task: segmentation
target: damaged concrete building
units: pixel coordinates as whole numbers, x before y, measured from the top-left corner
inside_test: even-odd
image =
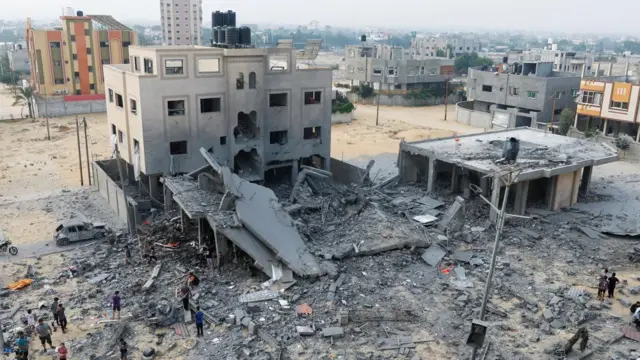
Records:
[[[587,193],[594,166],[617,161],[618,157],[617,151],[608,145],[553,134],[530,128],[514,129],[407,143],[401,142],[398,164],[401,182],[412,182],[425,183],[428,192],[433,191],[436,181],[444,180],[454,193],[461,192],[466,198],[471,195],[470,184],[474,185],[481,189],[482,195],[490,198],[493,205],[498,207],[501,201],[505,185],[497,173],[507,167],[501,163],[505,141],[515,137],[519,142],[519,154],[513,167],[519,170],[513,184],[514,190],[509,198],[507,208],[517,214],[524,214],[528,206],[543,202],[550,211],[574,205],[578,199],[578,195]],[[491,210],[491,218],[495,218],[495,211]]]
[[[175,46],[171,47],[130,47],[130,64],[120,65],[108,65],[104,66],[109,131],[113,142],[118,145],[121,157],[127,163],[125,174],[128,179],[137,178],[141,174],[149,178],[150,189],[157,189],[161,175],[187,173],[202,166],[206,163],[197,149],[204,147],[216,161],[230,168],[244,179],[259,181],[271,175],[295,177],[301,164],[307,164],[322,168],[329,168],[331,133],[331,92],[332,70],[327,67],[320,67],[301,61],[295,49],[291,45],[265,49],[247,48],[218,48],[195,46]]]

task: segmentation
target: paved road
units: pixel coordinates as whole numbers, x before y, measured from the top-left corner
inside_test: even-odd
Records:
[[[96,242],[96,240],[72,243],[71,245],[61,247],[56,245],[53,240],[49,240],[31,244],[18,246],[19,252],[15,257],[8,254],[0,253],[0,262],[7,261],[12,261],[52,254],[57,253],[65,252],[91,245]]]

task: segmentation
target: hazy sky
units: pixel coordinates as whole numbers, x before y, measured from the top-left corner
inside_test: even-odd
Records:
[[[640,34],[640,28],[632,15],[640,13],[640,0],[615,0],[615,11],[607,11],[608,3],[600,0],[583,0],[579,1],[561,0],[495,1],[490,2],[474,0],[441,1],[429,0],[282,0],[203,0],[204,19],[210,19],[210,11],[231,9],[238,12],[238,23],[266,23],[305,24],[317,19],[322,25],[347,26],[382,26],[392,28],[417,28],[506,29],[609,33]],[[61,14],[63,5],[83,10],[87,14],[110,14],[122,21],[137,20],[159,21],[159,0],[64,0],[60,2],[53,0],[3,0],[1,18],[20,18],[49,19]]]

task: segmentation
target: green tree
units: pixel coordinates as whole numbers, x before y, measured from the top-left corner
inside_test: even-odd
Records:
[[[0,55],[0,74],[5,74],[10,73],[10,63],[9,59],[8,54],[6,51],[4,54]]]
[[[30,118],[34,118],[34,113],[36,96],[35,91],[32,87],[27,87],[25,88],[19,87],[17,93],[14,98],[13,106],[17,106],[19,105],[28,107],[29,115]]]
[[[567,135],[568,131],[574,125],[575,114],[572,109],[568,108],[564,108],[561,112],[560,117],[559,115],[558,130],[559,134],[563,135]]]
[[[492,66],[493,62],[491,59],[484,57],[479,56],[475,51],[471,53],[466,53],[462,55],[455,58],[454,64],[454,68],[456,72],[461,73],[466,73],[470,67],[487,66]]]
[[[440,49],[439,48],[436,52],[436,56],[439,57],[446,57],[446,52],[444,50]]]

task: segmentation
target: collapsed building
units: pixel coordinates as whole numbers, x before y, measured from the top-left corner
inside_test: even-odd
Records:
[[[519,141],[519,153],[514,168],[517,172],[514,179],[515,191],[510,197],[507,206],[518,214],[524,214],[528,206],[536,202],[542,202],[551,210],[572,206],[577,202],[579,193],[586,194],[589,186],[594,166],[618,161],[617,151],[606,144],[547,133],[543,131],[529,128],[516,129],[421,141],[401,143],[398,164],[400,175],[400,182],[416,182],[426,184],[427,191],[432,192],[436,181],[444,180],[450,183],[451,191],[469,196],[471,191],[470,186],[474,185],[479,188],[484,196],[490,197],[493,205],[498,209],[505,186],[498,173],[505,169],[503,155],[504,143],[513,137]],[[496,212],[492,209],[490,218],[495,218]]]

